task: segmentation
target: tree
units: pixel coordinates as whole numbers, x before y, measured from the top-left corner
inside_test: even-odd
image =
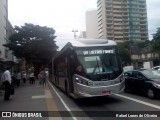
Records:
[[[130,64],[131,62],[131,54],[130,50],[129,41],[125,41],[127,42],[119,42],[117,43],[119,48],[120,56],[122,60],[123,64]]]
[[[159,53],[160,55],[160,28],[157,28],[157,31],[154,35],[153,33],[152,46],[153,51]]]
[[[150,46],[151,42],[152,41],[146,40],[145,41],[141,41],[137,42],[139,41],[136,42],[137,46],[139,49],[144,48]]]
[[[33,67],[44,65],[46,65],[50,60],[56,52],[58,47],[57,48],[55,41],[53,40],[57,37],[53,34],[55,34],[55,30],[52,28],[48,28],[50,27],[36,25],[25,23],[25,25],[20,27],[19,26],[15,26],[15,33],[9,38],[10,42],[9,43],[4,45],[4,46],[10,48],[8,49],[12,50],[14,55],[19,58],[25,58],[27,62],[27,63],[31,63],[35,66]]]

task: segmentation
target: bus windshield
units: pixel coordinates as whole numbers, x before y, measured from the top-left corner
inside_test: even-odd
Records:
[[[106,55],[102,55],[86,56],[79,56],[79,59],[84,68],[87,74],[88,73],[94,73],[92,74],[101,73],[110,73],[114,71],[118,71],[119,69],[119,68],[116,58],[115,54],[110,55],[112,54],[110,54],[108,55],[104,54]]]
[[[105,53],[107,54],[101,53],[101,52],[97,54],[94,51],[94,54],[92,54],[78,55],[78,60],[79,58],[80,63],[83,67],[85,72],[87,75],[88,76],[90,75],[92,77],[97,78],[97,76],[106,76],[102,78],[105,79],[112,79],[118,77],[118,76],[121,71],[117,56],[116,55],[115,53]]]

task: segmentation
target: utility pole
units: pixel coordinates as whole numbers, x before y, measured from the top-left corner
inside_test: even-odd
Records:
[[[72,31],[74,34],[74,39],[76,39],[77,35],[76,37],[76,33],[79,31],[77,29],[73,29]]]

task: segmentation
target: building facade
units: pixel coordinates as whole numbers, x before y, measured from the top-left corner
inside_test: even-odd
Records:
[[[132,64],[134,67],[135,68],[146,68],[144,69],[152,68],[152,67],[160,65],[159,54],[152,51],[151,46],[149,46],[142,48],[137,49],[136,47],[137,46],[131,48],[132,56],[131,54]]]
[[[106,38],[111,40],[120,41],[132,41],[130,42],[139,41],[143,41],[148,40],[148,28],[147,15],[146,0],[97,0],[98,22],[98,30],[99,38]]]
[[[98,20],[97,17],[98,19],[97,14],[97,10],[88,10],[86,13],[86,37],[89,38],[98,38]]]
[[[0,0],[0,72],[4,70],[3,69],[7,64],[7,66],[11,66],[13,65],[14,57],[12,54],[12,51],[11,51],[7,48],[3,46],[5,44],[10,42],[9,39],[9,38],[14,32],[14,30],[8,19],[8,0]]]

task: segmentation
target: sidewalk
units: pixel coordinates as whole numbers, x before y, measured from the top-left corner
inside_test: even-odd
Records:
[[[43,85],[39,85],[37,79],[35,84],[29,84],[28,82],[25,84],[22,83],[22,81],[21,81],[21,85],[17,88],[16,86],[15,89],[15,94],[11,96],[9,101],[4,101],[3,94],[4,93],[0,93],[0,114],[2,114],[2,112],[7,111],[12,112],[16,111],[20,112],[19,111],[23,112],[28,111],[36,111],[34,112],[43,111],[58,111],[56,105],[53,100],[53,98],[48,88],[48,85],[44,87]],[[11,120],[24,119],[28,120],[32,119],[37,120],[50,120],[51,118],[44,117],[40,118],[41,117],[35,118],[20,118],[14,117],[16,118],[11,118]],[[0,118],[0,120],[8,120],[8,118]],[[62,118],[57,118],[60,119]],[[53,119],[55,120],[55,118]]]

